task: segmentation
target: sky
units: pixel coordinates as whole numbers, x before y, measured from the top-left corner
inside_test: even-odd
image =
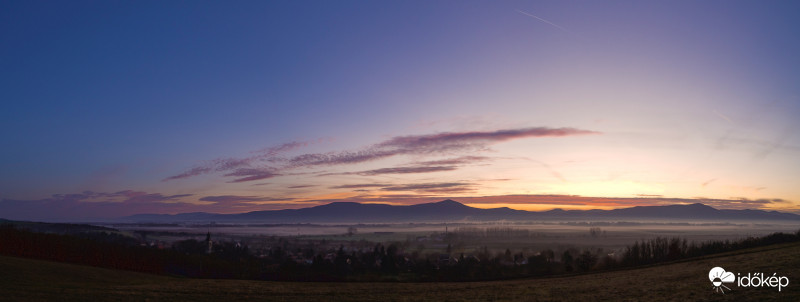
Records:
[[[451,199],[480,208],[507,207],[527,210],[598,209],[702,202],[717,208],[775,210],[800,213],[800,23],[800,3],[791,1],[22,1],[0,1],[0,218],[39,220],[76,220],[149,213],[213,212],[227,213],[307,207],[341,201],[405,205]]]

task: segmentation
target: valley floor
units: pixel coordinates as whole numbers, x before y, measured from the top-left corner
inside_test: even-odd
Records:
[[[800,301],[800,242],[738,251],[714,256],[668,264],[632,269],[562,277],[483,282],[443,283],[314,283],[174,278],[44,261],[0,256],[0,300],[19,301],[242,301],[250,300],[273,301],[558,301]],[[731,290],[723,294],[714,292],[708,277],[709,270],[716,265],[736,274],[761,273],[788,277],[791,283],[780,291],[771,287],[748,288],[727,284]]]

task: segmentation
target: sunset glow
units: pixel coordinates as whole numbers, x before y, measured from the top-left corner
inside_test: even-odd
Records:
[[[152,213],[214,212],[227,213],[307,207],[342,201],[404,205],[452,199],[477,208],[505,207],[528,210],[573,209],[609,209],[633,206],[702,203],[721,209],[758,209],[800,213],[800,23],[798,2],[712,1],[672,2],[384,1],[197,3],[189,10],[184,2],[99,2],[85,3],[16,1],[3,3],[0,13],[0,99],[4,99],[0,119],[0,216],[13,219],[74,220]]]

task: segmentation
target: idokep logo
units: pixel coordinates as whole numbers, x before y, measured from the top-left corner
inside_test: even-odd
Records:
[[[735,278],[734,274],[730,272],[726,272],[723,268],[719,267],[713,267],[709,272],[709,279],[712,283],[715,292],[720,292],[724,294],[724,289],[730,290],[731,289],[722,283],[731,283],[735,282]]]
[[[776,287],[780,293],[782,288],[789,285],[789,279],[785,276],[777,276],[776,272],[771,276],[761,273],[749,273],[745,276],[726,271],[720,267],[714,267],[709,272],[709,279],[712,283],[714,291],[724,293],[726,288],[729,292],[731,289],[724,284],[727,283],[734,283],[739,287]]]

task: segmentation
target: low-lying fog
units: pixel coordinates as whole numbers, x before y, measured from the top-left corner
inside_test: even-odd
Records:
[[[800,228],[800,222],[788,221],[654,221],[616,222],[612,221],[534,222],[500,222],[429,224],[414,223],[400,224],[337,224],[333,225],[311,224],[252,225],[230,224],[118,224],[104,225],[128,232],[147,231],[149,239],[170,243],[178,240],[191,239],[202,240],[209,231],[216,240],[257,241],[261,238],[275,236],[311,240],[324,240],[340,242],[352,241],[389,242],[405,242],[409,244],[423,244],[430,247],[451,244],[461,249],[475,248],[485,246],[491,249],[510,249],[537,250],[551,248],[562,248],[566,246],[615,250],[622,248],[638,240],[660,237],[679,237],[690,242],[717,240],[735,240],[753,236],[760,236],[776,232],[797,232]],[[444,235],[450,233],[450,238],[443,241]]]

